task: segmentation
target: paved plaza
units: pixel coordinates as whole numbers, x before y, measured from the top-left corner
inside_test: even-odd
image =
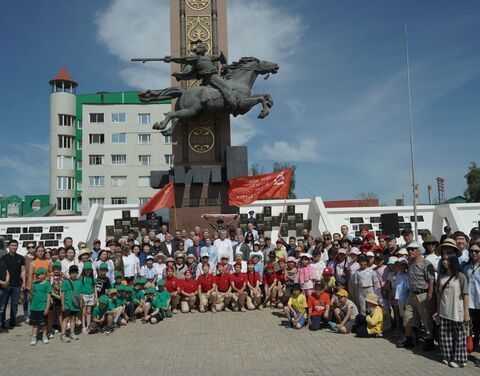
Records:
[[[455,370],[439,363],[437,354],[430,354],[431,358],[424,357],[422,353],[415,354],[410,351],[396,348],[393,338],[361,339],[348,335],[343,336],[329,331],[311,332],[305,329],[298,331],[285,327],[284,319],[277,311],[267,309],[263,311],[240,313],[230,312],[178,315],[155,326],[142,324],[138,321],[114,332],[111,336],[97,335],[81,335],[78,341],[63,344],[57,335],[47,346],[40,342],[34,347],[29,346],[30,328],[26,323],[7,334],[0,335],[0,352],[2,360],[0,376],[33,374],[38,375],[111,375],[146,374],[173,375],[223,375],[228,374],[241,375],[383,375],[478,375],[480,370],[470,362],[466,368]]]

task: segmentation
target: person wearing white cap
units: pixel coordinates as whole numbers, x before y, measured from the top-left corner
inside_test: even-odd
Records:
[[[347,251],[343,248],[339,248],[334,258],[328,265],[329,268],[333,270],[333,275],[336,282],[340,283],[343,287],[347,287],[348,281],[348,266]]]

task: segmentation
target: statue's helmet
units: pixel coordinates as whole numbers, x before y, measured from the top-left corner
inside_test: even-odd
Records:
[[[203,54],[207,52],[208,50],[208,46],[206,43],[199,41],[199,43],[198,41],[193,49],[193,52],[197,54]]]

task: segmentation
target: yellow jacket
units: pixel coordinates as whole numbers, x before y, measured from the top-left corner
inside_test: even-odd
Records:
[[[367,330],[368,334],[382,334],[383,328],[383,311],[381,307],[379,306],[375,306],[371,315],[367,315],[366,318],[367,326]]]

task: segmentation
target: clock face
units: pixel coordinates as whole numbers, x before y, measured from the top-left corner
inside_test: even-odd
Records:
[[[190,131],[188,138],[188,143],[191,150],[197,153],[205,153],[210,151],[213,147],[215,143],[215,138],[213,132],[209,128],[203,127],[196,127]]]

